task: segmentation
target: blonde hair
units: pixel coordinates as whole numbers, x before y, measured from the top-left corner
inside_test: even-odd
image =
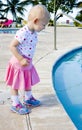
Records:
[[[43,19],[47,19],[49,22],[50,16],[49,11],[47,9],[44,5],[39,4],[34,6],[33,6],[30,11],[28,17],[28,21],[31,20],[35,19],[33,18]]]

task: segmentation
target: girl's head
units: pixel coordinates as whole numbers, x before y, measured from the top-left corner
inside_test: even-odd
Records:
[[[48,22],[50,18],[50,15],[47,9],[44,5],[37,5],[33,7],[32,8],[29,13],[28,20],[28,25],[30,25],[30,29],[33,30],[38,31],[38,32],[44,29]]]

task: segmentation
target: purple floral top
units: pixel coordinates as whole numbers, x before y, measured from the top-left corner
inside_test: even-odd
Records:
[[[19,43],[17,47],[18,52],[22,55],[23,55],[28,58],[33,58],[36,47],[37,41],[38,43],[37,37],[37,33],[35,32],[30,31],[27,26],[24,26],[24,27],[17,31],[15,38],[19,41]]]

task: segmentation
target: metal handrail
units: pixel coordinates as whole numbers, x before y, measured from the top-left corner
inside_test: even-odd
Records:
[[[67,14],[63,12],[59,13],[58,15],[62,16],[60,15],[64,15],[68,17],[74,21],[75,21],[80,24],[82,24],[82,22],[81,22],[78,20],[74,18],[70,15]]]
[[[55,20],[54,25],[54,49],[57,50],[56,45],[56,22],[58,18],[63,16],[64,15],[68,17],[74,21],[75,21],[80,24],[82,25],[82,22],[81,22],[78,20],[74,18],[70,15],[67,14],[63,12],[59,13],[56,17],[54,14],[54,22]]]

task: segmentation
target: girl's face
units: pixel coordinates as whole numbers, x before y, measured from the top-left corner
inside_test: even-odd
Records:
[[[36,19],[34,22],[34,30],[38,32],[39,32],[44,29],[45,29],[45,27],[47,24],[48,23],[47,20],[42,20]]]

